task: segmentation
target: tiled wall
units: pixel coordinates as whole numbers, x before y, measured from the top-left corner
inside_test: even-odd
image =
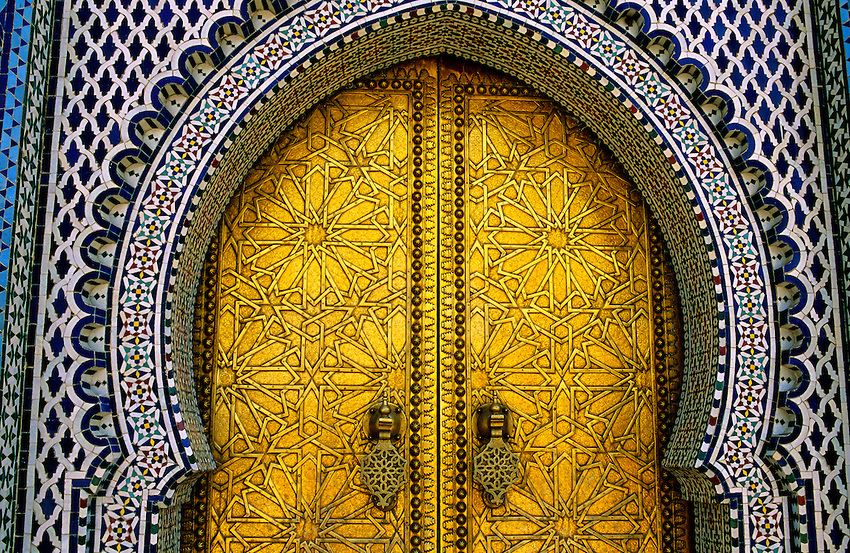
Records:
[[[6,81],[0,168],[4,205],[0,227],[0,306],[7,302],[7,320],[0,320],[4,358],[0,369],[4,424],[0,437],[0,544],[11,537],[9,484],[19,435],[35,444],[24,461],[33,464],[23,480],[24,498],[34,511],[20,520],[33,533],[18,543],[47,547],[53,544],[72,545],[80,513],[79,497],[64,497],[65,479],[87,455],[105,467],[118,456],[119,433],[109,426],[113,397],[104,375],[91,370],[86,359],[104,360],[106,355],[80,356],[74,336],[102,322],[91,304],[101,301],[79,287],[93,271],[107,278],[110,272],[84,252],[92,239],[109,238],[110,215],[99,210],[110,188],[122,188],[112,164],[123,145],[134,140],[129,123],[152,98],[152,78],[171,70],[179,78],[182,51],[205,46],[216,27],[211,20],[244,19],[248,10],[237,1],[95,0],[57,3],[55,23],[51,17],[51,1],[31,5],[23,0],[3,6],[2,79]],[[834,270],[842,256],[838,246],[850,242],[849,194],[839,192],[831,205],[826,183],[847,187],[846,131],[835,76],[848,77],[834,67],[850,64],[845,51],[823,47],[849,38],[847,2],[839,9],[831,2],[681,0],[669,2],[614,4],[619,8],[638,7],[646,19],[645,33],[667,33],[680,48],[676,56],[701,68],[710,88],[727,97],[730,114],[726,127],[744,132],[750,143],[747,157],[765,166],[771,177],[761,205],[773,205],[783,214],[776,226],[766,232],[767,239],[786,244],[792,255],[776,269],[775,279],[794,283],[801,299],[776,322],[800,330],[800,342],[783,353],[789,381],[799,371],[805,381],[779,395],[780,405],[800,421],[796,432],[771,438],[770,454],[802,508],[796,513],[802,550],[844,551],[848,546],[846,440],[847,401],[841,327],[837,312],[839,283]],[[16,426],[26,358],[28,268],[36,258],[32,336],[39,336],[28,362],[36,368],[33,388],[25,397],[36,413],[21,435]],[[44,227],[35,226],[36,186],[44,168],[41,213],[49,217]],[[83,410],[102,423],[81,440],[76,435]],[[44,160],[37,159],[41,122],[49,115]],[[49,81],[48,49],[54,28],[57,40],[51,46],[58,80]],[[74,407],[77,397],[95,397],[96,411]],[[533,1],[509,2],[516,11],[547,5]],[[828,23],[828,15],[843,18],[843,27]],[[820,44],[814,40],[815,21],[821,22]],[[815,72],[815,56],[823,55],[824,67]],[[818,492],[811,473],[819,473]]]
[[[41,129],[45,114],[42,108],[48,84],[48,69],[52,23],[52,1],[11,0],[0,4],[0,111],[2,118],[0,137],[0,290],[0,444],[0,548],[10,549],[14,536],[14,521],[19,454],[26,441],[22,433],[24,421],[22,395],[27,387],[27,366],[25,352],[28,328],[30,270],[32,265],[32,247],[34,242],[36,193],[40,163]]]

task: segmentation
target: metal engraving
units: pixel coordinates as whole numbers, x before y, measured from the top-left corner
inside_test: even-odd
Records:
[[[382,439],[361,461],[361,469],[364,481],[371,495],[376,506],[383,511],[389,511],[395,508],[397,500],[397,495],[404,483],[407,462],[391,442]]]
[[[507,443],[499,438],[487,442],[476,455],[473,462],[474,466],[473,474],[475,482],[481,487],[483,501],[490,508],[495,508],[500,506],[504,503],[508,488],[517,482],[519,478],[518,464],[520,459],[517,454],[511,451]]]
[[[442,69],[440,95],[444,242],[443,317],[453,322],[452,333],[443,333],[443,371],[455,384],[442,389],[444,410],[443,457],[457,456],[474,437],[463,423],[471,418],[470,404],[480,404],[497,393],[517,415],[512,449],[519,454],[523,482],[508,489],[503,506],[494,507],[469,488],[466,463],[457,463],[457,478],[443,480],[444,548],[456,551],[670,551],[664,525],[672,498],[660,467],[662,447],[659,375],[672,379],[680,367],[657,366],[655,331],[666,333],[665,320],[657,324],[652,315],[658,302],[651,292],[664,276],[652,274],[648,209],[615,161],[586,128],[549,101],[513,80],[458,65]]]
[[[203,551],[408,551],[411,541],[434,540],[436,517],[434,486],[436,463],[434,356],[436,297],[423,285],[434,282],[435,218],[423,214],[425,203],[434,204],[436,99],[434,62],[425,62],[392,71],[383,79],[361,83],[322,104],[279,140],[252,171],[224,215],[216,245],[215,285],[200,298],[203,324],[214,325],[214,333],[202,333],[199,347],[213,358],[208,406],[210,437],[219,468],[209,476],[204,501],[204,540],[193,539]],[[373,447],[361,428],[368,409],[384,396],[405,409],[409,430],[394,444]],[[390,488],[391,473],[404,479],[406,469],[413,486],[394,486],[399,498],[397,509],[387,509],[387,497],[373,504],[373,489],[381,479]]]
[[[183,552],[358,551],[691,551],[689,511],[659,459],[677,407],[682,368],[681,325],[674,283],[657,230],[641,198],[612,157],[584,127],[550,101],[511,79],[459,62],[421,60],[362,81],[321,104],[285,134],[260,161],[231,202],[210,251],[199,295],[195,334],[198,396],[219,468],[199,481],[183,517]],[[383,396],[403,412],[406,428],[390,439],[377,439],[364,422]],[[511,430],[484,437],[476,426],[475,409],[496,397],[511,407]]]
[[[366,432],[370,441],[375,442],[375,447],[361,459],[360,465],[364,483],[368,489],[376,506],[384,512],[396,508],[397,495],[405,481],[405,469],[408,461],[401,455],[392,442],[400,440],[401,418],[401,408],[388,402],[386,395],[379,404],[369,409],[366,424]]]

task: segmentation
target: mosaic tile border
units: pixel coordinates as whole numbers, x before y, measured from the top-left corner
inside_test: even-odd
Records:
[[[9,264],[17,187],[17,164],[20,151],[21,127],[24,115],[23,97],[25,89],[26,63],[29,53],[29,42],[24,34],[31,18],[31,7],[27,1],[13,1],[0,6],[0,80],[4,85],[0,90],[0,109],[2,113],[2,130],[0,136],[0,195],[2,207],[0,219],[0,352],[2,352],[6,329],[6,307],[8,292]],[[0,413],[3,429],[0,434],[0,544],[8,543],[12,536],[14,515],[17,468],[18,434],[21,376],[15,368],[0,364]]]
[[[836,278],[839,289],[838,299],[844,345],[850,334],[850,246],[850,4],[845,0],[813,0],[814,19],[817,26],[818,78],[822,87],[820,113],[825,140],[826,166],[826,179],[829,186],[836,250]],[[821,526],[809,529],[809,537],[824,534],[829,535],[832,545],[843,550],[850,547],[850,519],[847,515],[850,504],[846,493],[830,493],[836,490],[845,491],[850,477],[850,468],[846,459],[836,474],[825,479],[822,492],[815,497],[816,509],[820,510]],[[837,399],[845,407],[850,404],[846,371],[838,369],[837,379],[842,382],[843,391]],[[850,351],[846,347],[838,353],[838,362],[847,367],[850,363]],[[847,445],[845,429],[844,445]],[[810,539],[813,544],[818,539]]]
[[[847,80],[847,87],[850,91],[850,3],[846,0],[838,0],[839,6],[841,26],[843,38],[845,69],[845,76]]]
[[[39,174],[44,115],[42,107],[48,84],[48,69],[53,1],[33,3],[29,0],[16,0],[4,3],[0,10],[0,77],[6,86],[0,89],[0,109],[3,121],[0,143],[0,196],[3,200],[0,222],[0,364],[0,418],[2,425],[0,432],[0,548],[12,550],[15,537],[16,494],[18,490],[19,452],[24,443],[20,432],[24,419],[22,400],[27,377],[25,355],[29,309],[29,278],[32,265],[31,247],[35,216],[37,181]]]
[[[701,177],[704,185],[709,179],[708,190],[698,191],[704,194],[713,194],[712,199],[701,198],[710,206],[712,201],[723,209],[725,219],[714,221],[720,231],[713,229],[720,239],[729,238],[726,243],[727,253],[738,262],[738,270],[728,273],[734,276],[738,290],[721,289],[721,294],[738,295],[738,306],[742,310],[735,316],[745,316],[750,323],[739,328],[721,328],[721,332],[731,334],[736,330],[745,330],[740,335],[741,341],[725,352],[727,356],[742,355],[741,351],[734,351],[738,347],[751,350],[744,363],[739,358],[733,360],[733,366],[740,364],[750,370],[745,389],[738,388],[738,399],[747,398],[741,409],[735,416],[740,417],[744,413],[752,416],[758,407],[769,403],[769,391],[762,386],[752,387],[753,376],[764,375],[757,380],[759,384],[766,382],[767,362],[769,315],[759,317],[759,306],[763,315],[769,313],[766,300],[768,290],[763,287],[764,281],[763,270],[759,263],[759,256],[764,257],[764,252],[759,252],[758,227],[750,222],[752,231],[746,232],[746,202],[740,203],[735,200],[744,196],[740,189],[734,190],[735,177],[724,173],[725,160],[719,156],[710,140],[711,135],[696,125],[688,128],[678,140],[692,140],[691,144],[684,149],[692,155],[681,154],[682,165],[692,167],[691,175]],[[234,94],[244,94],[248,91],[239,92],[239,83],[255,83],[263,77],[268,77],[262,63],[258,63],[258,57],[241,65],[237,63],[230,65],[242,70],[242,74],[230,73],[238,76],[235,87],[231,84],[228,90],[218,86],[218,98],[213,98],[213,109],[209,106],[198,111],[199,118],[195,121],[195,129],[192,135],[183,135],[182,150],[173,150],[171,162],[159,176],[159,182],[173,194],[176,190],[175,184],[183,184],[188,172],[197,161],[200,153],[194,145],[212,141],[210,137],[203,137],[204,130],[210,128],[210,124],[220,122],[219,118],[229,114],[228,108],[221,110],[214,107],[215,102],[225,106]],[[156,214],[150,211],[142,216],[140,231],[138,236],[140,247],[132,250],[130,257],[142,271],[152,271],[161,261],[157,256],[164,252],[162,247],[166,229],[171,223],[168,217],[163,215],[173,203],[163,207],[161,194],[158,199],[151,200],[156,204]],[[294,38],[302,43],[299,51],[303,52],[307,41],[311,39],[326,39],[346,23],[334,18],[335,14],[342,13],[343,4],[321,3],[316,11],[306,9],[300,21],[298,15],[292,17],[296,24],[289,28],[296,30],[289,38],[290,42]],[[153,313],[150,309],[152,296],[145,292],[141,295],[142,302],[127,298],[128,309],[123,313],[123,336],[129,336],[134,346],[151,339],[154,331],[150,325]],[[658,100],[666,100],[663,92],[655,97],[655,106],[637,105],[637,110],[644,106],[650,114],[656,109],[653,119],[658,128],[664,129],[662,121],[666,121],[668,129],[683,127],[693,119],[699,120],[699,116],[689,113],[690,100],[686,97],[681,101],[667,101],[659,105]],[[545,17],[553,17],[552,3],[534,2],[521,2],[526,6],[509,5],[505,7],[523,11],[525,18],[536,17],[541,18],[529,24],[537,28],[541,28],[549,35],[553,29],[564,31],[564,26],[558,27],[567,18],[562,19],[564,11],[549,21],[545,21]],[[646,79],[651,70],[651,64],[641,65],[642,54],[636,53],[629,78],[630,69],[621,63],[624,68],[622,74],[613,73],[603,65],[601,73],[607,73],[622,82],[623,77],[633,79],[633,83]],[[757,533],[755,539],[760,539],[769,549],[778,543],[778,526],[779,515],[778,510],[768,509],[766,504],[758,519],[770,521],[767,526],[777,529],[773,532]],[[758,440],[755,430],[761,427],[762,420],[757,417],[747,420],[736,435],[741,441],[733,440],[753,452]],[[726,462],[734,462],[744,477],[753,476],[758,472],[754,466],[741,461],[741,448],[728,446],[721,454]],[[627,43],[624,49],[613,53],[602,48],[589,54],[595,66],[599,61],[612,65],[623,52],[632,52]],[[661,85],[671,81],[666,74],[653,75]],[[672,98],[673,91],[681,93],[674,83],[667,92],[666,99]],[[770,495],[772,491],[766,486],[757,490],[756,497],[760,494]],[[124,278],[125,290],[132,290],[132,282]],[[591,47],[594,42],[592,33],[584,37]],[[667,130],[663,130],[664,138],[676,141]],[[171,171],[181,180],[176,180],[164,174]],[[189,443],[188,434],[183,432],[184,445]],[[512,18],[515,14],[498,12],[502,16]],[[145,388],[151,385],[151,381],[146,379]],[[203,123],[205,116],[210,118],[207,123]],[[742,508],[746,509],[752,506],[744,504]],[[459,4],[478,5],[473,2]],[[595,34],[602,30],[598,25]],[[142,364],[148,365],[148,361],[143,359]],[[713,210],[709,209],[711,222]],[[178,152],[185,156],[173,155]],[[526,24],[531,19],[523,19]],[[722,258],[719,263],[726,264]],[[617,47],[622,44],[612,44]],[[311,19],[307,19],[309,12]]]

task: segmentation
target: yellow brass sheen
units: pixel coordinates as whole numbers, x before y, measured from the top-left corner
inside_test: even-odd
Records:
[[[674,411],[681,371],[678,301],[645,204],[612,158],[587,130],[550,101],[504,77],[435,60],[421,60],[386,72],[321,104],[284,135],[252,171],[224,214],[198,304],[198,382],[218,469],[200,486],[191,520],[184,521],[183,550],[218,552],[351,551],[465,550],[470,551],[661,552],[664,532],[670,533],[674,551],[687,551],[687,517],[660,465],[666,419]],[[409,471],[395,507],[386,513],[373,505],[358,464],[372,447],[367,437],[368,411],[385,395],[405,413],[397,446]],[[501,507],[487,507],[472,477],[472,459],[481,449],[473,421],[476,407],[492,402],[495,395],[511,412],[509,449],[519,454],[519,481],[511,486]],[[665,496],[672,508],[662,515]]]
[[[453,175],[466,174],[465,277],[467,325],[465,352],[469,382],[467,411],[489,401],[495,391],[515,415],[513,450],[519,453],[523,482],[513,486],[504,507],[489,508],[478,493],[471,493],[468,538],[472,551],[661,551],[661,502],[656,381],[653,358],[648,217],[646,207],[614,161],[589,133],[550,101],[519,90],[515,83],[474,72],[447,70],[441,78],[441,128],[464,121],[464,138],[443,141],[443,156],[454,156],[452,164],[443,163],[444,198],[453,192]],[[443,496],[449,517],[456,512],[456,491]],[[454,284],[444,281],[444,294],[453,293]],[[457,453],[450,445],[445,453]]]
[[[423,134],[434,151],[435,96],[433,63],[398,78],[430,82],[420,88],[390,87],[344,92],[315,110],[285,135],[254,169],[224,215],[219,238],[215,321],[216,362],[212,393],[211,440],[219,468],[209,479],[207,532],[210,552],[257,551],[406,551],[411,521],[409,489],[401,491],[398,508],[386,514],[375,508],[360,473],[360,459],[371,447],[363,428],[370,408],[386,394],[393,404],[409,406],[411,365],[409,354],[411,315],[411,204],[412,156],[415,92],[431,96],[420,109],[429,127]],[[422,469],[428,489],[434,489],[435,418],[421,420]],[[431,369],[431,380],[423,382],[426,409],[434,410],[435,386]],[[436,517],[432,490],[420,509],[432,520]],[[409,434],[403,431],[396,444],[400,452],[407,451]],[[424,322],[435,328],[433,307]],[[424,191],[433,198],[433,177]],[[425,344],[433,351],[433,330]],[[427,279],[434,282],[434,261]],[[433,539],[433,521],[425,538]],[[434,155],[426,164],[435,170]],[[433,215],[424,224],[435,227]]]

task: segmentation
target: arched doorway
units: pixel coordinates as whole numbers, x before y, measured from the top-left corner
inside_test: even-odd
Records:
[[[318,107],[284,135],[260,161],[230,204],[209,253],[198,303],[195,341],[200,402],[220,468],[197,484],[194,501],[184,511],[183,547],[199,551],[400,551],[440,549],[488,551],[690,551],[689,516],[660,460],[676,407],[683,363],[678,301],[658,231],[641,198],[607,150],[577,121],[525,86],[475,66],[443,60],[421,60],[356,84]],[[377,427],[385,406],[386,432]]]

